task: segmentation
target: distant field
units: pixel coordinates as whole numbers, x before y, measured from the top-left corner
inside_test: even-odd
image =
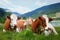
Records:
[[[55,27],[57,31],[59,34],[59,35],[54,35],[53,33],[48,36],[44,36],[43,34],[35,34],[31,31],[27,30],[25,30],[20,33],[15,32],[11,32],[7,31],[6,33],[2,32],[3,26],[0,26],[0,40],[60,40],[60,31],[60,27]]]

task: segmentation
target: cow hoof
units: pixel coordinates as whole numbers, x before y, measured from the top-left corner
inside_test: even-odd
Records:
[[[3,32],[6,32],[5,28],[4,30],[3,28]]]
[[[54,34],[57,35],[58,35],[58,33]]]
[[[18,28],[16,28],[16,32],[19,32]]]

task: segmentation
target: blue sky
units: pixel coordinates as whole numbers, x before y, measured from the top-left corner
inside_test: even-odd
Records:
[[[34,10],[40,7],[52,4],[60,2],[60,0],[0,0],[0,8],[10,9],[10,11],[15,12],[17,12],[23,14],[30,11]]]

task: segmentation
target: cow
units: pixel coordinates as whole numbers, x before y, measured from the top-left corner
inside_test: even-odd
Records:
[[[10,29],[10,24],[11,20],[9,15],[8,17],[7,15],[6,20],[4,24],[4,27],[3,32],[7,32],[5,31]]]
[[[26,21],[22,20],[17,20],[17,24],[16,27],[17,25],[16,32],[21,32],[24,28],[24,22]]]
[[[32,18],[27,18],[26,20],[22,20],[22,19],[17,20],[17,26],[16,24],[17,28],[16,31],[19,32],[20,32],[25,29],[29,30],[28,27],[28,25],[31,25],[33,20]]]
[[[40,16],[36,19],[34,19],[36,20],[32,22],[31,27],[31,28],[34,33],[41,34],[42,33],[41,28],[41,27],[45,28],[46,27],[46,23],[44,17]]]
[[[59,35],[58,34],[52,24],[50,23],[48,23],[54,19],[52,19],[47,17],[47,15],[41,15],[45,18],[46,22],[46,26],[44,32],[44,33],[47,37],[52,31],[55,35]]]
[[[6,20],[4,24],[4,26],[3,33],[5,31],[6,33],[6,30],[11,30],[11,31],[16,29],[17,20],[20,18],[18,17],[14,14],[9,15],[11,16],[7,16]]]
[[[54,19],[50,18],[48,18],[47,15],[41,15],[43,16],[39,16],[36,20],[32,22],[31,27],[32,31],[35,33],[41,34],[43,31],[45,35],[49,35],[50,31],[52,31],[57,35],[58,34],[55,29],[52,25],[53,24],[48,23],[50,22]],[[42,27],[42,28],[41,29],[41,27]],[[42,29],[44,30],[41,30]]]

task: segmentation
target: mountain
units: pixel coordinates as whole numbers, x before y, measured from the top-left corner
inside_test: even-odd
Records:
[[[23,15],[17,12],[13,12],[9,9],[5,9],[6,12],[10,12],[12,14],[17,14],[15,15],[20,16]]]
[[[37,18],[39,16],[44,15],[42,14],[52,15],[58,12],[60,12],[60,3],[56,3],[54,4],[53,4],[45,6],[42,7],[32,11],[24,14],[22,16],[26,17],[30,17]]]
[[[23,15],[17,12],[13,12],[11,13],[18,15],[16,16],[20,16]]]

